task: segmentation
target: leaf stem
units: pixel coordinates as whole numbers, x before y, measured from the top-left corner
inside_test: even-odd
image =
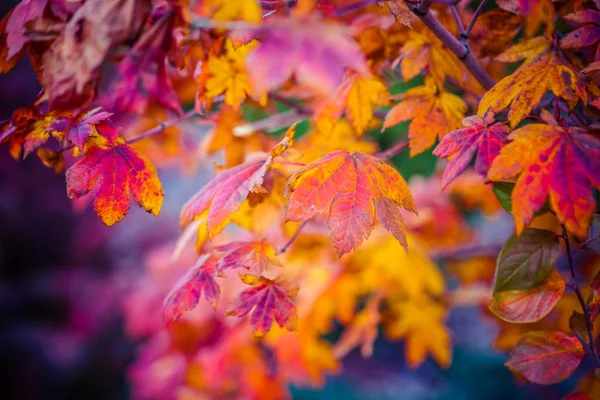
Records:
[[[383,160],[388,160],[390,159],[397,154],[402,151],[409,147],[409,143],[407,142],[400,142],[383,151],[376,154],[375,157],[376,157]]]
[[[468,40],[468,36],[466,32],[456,5],[450,5],[450,8],[451,12],[456,24],[459,31],[459,35],[462,42]]]
[[[145,132],[138,136],[127,141],[128,144],[131,144],[152,136],[153,136],[162,132],[167,128],[177,124],[194,116],[197,115],[196,111],[193,109],[188,111],[182,115],[167,121],[161,123],[157,126]]]
[[[449,49],[460,59],[470,72],[486,90],[492,89],[496,82],[488,74],[475,57],[466,43],[462,43],[451,34],[437,19],[429,10],[430,0],[423,0],[416,5],[404,0],[409,9],[442,41],[445,46]]]
[[[285,244],[282,248],[278,250],[276,254],[279,255],[285,253],[297,238],[309,221],[310,220],[305,220],[298,228],[294,234],[292,236]]]
[[[588,333],[589,341],[588,345],[598,367],[600,367],[600,357],[598,354],[595,343],[593,332],[593,327],[591,321],[590,311],[583,297],[577,281],[576,276],[573,257],[572,258],[571,248],[567,231],[563,223],[562,226],[563,232],[562,237],[565,242],[569,266],[571,274],[571,279],[570,286],[576,294],[582,308],[585,318]]]

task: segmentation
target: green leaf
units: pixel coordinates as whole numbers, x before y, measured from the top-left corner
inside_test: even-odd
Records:
[[[508,212],[512,214],[512,194],[515,184],[510,182],[495,182],[492,188],[493,192],[497,198],[503,208]],[[539,216],[549,212],[550,208],[548,201],[546,201],[542,208],[535,213],[535,216]]]
[[[529,288],[534,287],[546,279],[553,270],[560,249],[558,238],[554,233],[550,231],[530,228],[523,231],[522,236],[514,236],[510,238],[498,256],[494,286],[494,294],[504,291]]]
[[[574,310],[569,319],[569,326],[572,331],[583,341],[587,343],[589,340],[589,336],[587,330],[587,326],[586,319],[585,315]]]

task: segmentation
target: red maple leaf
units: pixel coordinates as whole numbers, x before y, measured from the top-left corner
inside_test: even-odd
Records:
[[[169,294],[165,299],[163,305],[163,318],[170,320],[175,320],[196,307],[203,292],[205,298],[215,310],[220,297],[220,288],[214,277],[216,270],[215,259],[206,254],[200,257],[198,260],[178,282]]]
[[[502,149],[508,142],[507,136],[509,129],[502,123],[492,124],[493,118],[491,113],[486,115],[485,119],[478,116],[471,116],[464,119],[462,123],[466,128],[458,129],[447,134],[432,153],[439,157],[450,158],[442,176],[442,187],[444,188],[466,169],[472,159],[476,155],[475,171],[482,176],[486,177],[492,162]]]
[[[105,225],[110,226],[120,221],[128,212],[132,196],[140,206],[150,213],[158,215],[162,206],[164,193],[155,168],[149,159],[138,153],[118,136],[118,132],[105,123],[101,123],[97,128],[103,139],[89,147],[85,156],[66,171],[67,193],[70,198],[80,198],[92,192],[94,197],[94,209],[101,218]]]
[[[290,330],[295,330],[297,318],[296,306],[291,299],[297,296],[298,290],[298,286],[293,283],[285,281],[281,276],[273,280],[249,274],[239,275],[243,282],[252,287],[245,290],[239,295],[234,304],[226,314],[229,315],[243,317],[252,311],[250,318],[251,329],[256,337],[262,336],[270,330],[274,318],[280,327]]]

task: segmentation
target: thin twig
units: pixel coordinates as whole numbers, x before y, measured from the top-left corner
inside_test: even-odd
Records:
[[[451,34],[437,19],[429,10],[430,0],[424,0],[416,5],[405,0],[406,4],[413,13],[422,20],[425,25],[442,41],[444,45],[458,57],[472,74],[486,90],[492,89],[496,82],[489,75],[475,57],[467,44],[462,43]]]
[[[599,232],[595,235],[594,235],[579,245],[577,249],[576,249],[574,253],[576,254],[577,253],[581,250],[587,245],[592,242],[600,238],[600,232]]]
[[[456,5],[451,5],[450,8],[451,12],[456,24],[459,31],[459,35],[461,39],[461,41],[464,40],[468,39],[468,35],[466,33],[464,26],[457,8]]]
[[[474,13],[465,31],[466,40],[467,40],[471,33],[478,18],[481,14],[483,11],[488,0],[482,0],[477,8]]]
[[[590,312],[583,297],[576,278],[574,263],[571,251],[571,248],[566,228],[563,223],[562,228],[563,230],[562,237],[565,242],[569,266],[571,274],[571,281],[569,286],[573,289],[576,294],[582,308],[586,322],[589,339],[589,348],[593,356],[598,367],[600,367],[600,357],[596,349]]]
[[[399,142],[393,146],[383,151],[376,154],[375,157],[376,157],[383,160],[388,160],[395,156],[395,155],[408,148],[409,144],[408,142]]]
[[[296,231],[288,241],[282,248],[278,250],[276,254],[279,255],[286,252],[288,249],[293,243],[297,238],[303,229],[307,224],[310,220],[305,220],[298,228]]]
[[[196,110],[192,109],[180,116],[170,120],[161,123],[157,126],[145,132],[138,136],[127,141],[128,145],[139,141],[151,136],[153,136],[162,132],[167,128],[177,124],[194,116],[197,115]]]
[[[337,9],[334,13],[334,17],[342,17],[353,13],[369,6],[377,3],[382,0],[362,0]]]

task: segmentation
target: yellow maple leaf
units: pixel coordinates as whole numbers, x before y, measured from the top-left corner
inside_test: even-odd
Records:
[[[245,99],[249,96],[255,94],[252,89],[245,65],[245,59],[248,53],[256,47],[257,42],[253,41],[236,49],[230,39],[227,39],[225,43],[225,54],[219,56],[209,55],[207,61],[201,64],[200,73],[196,75],[196,79],[200,85],[199,90],[197,95],[199,100],[205,99],[210,100],[222,94],[225,94],[225,103],[238,110]]]
[[[435,359],[440,366],[446,368],[450,366],[452,350],[450,337],[444,323],[446,311],[441,305],[432,301],[423,301],[422,303],[404,302],[392,305],[391,313],[396,317],[385,325],[385,334],[392,339],[405,339],[405,353],[408,364],[413,368],[418,367],[425,359],[428,353]]]
[[[252,23],[259,23],[262,19],[262,10],[257,0],[237,0],[233,1],[229,0],[201,0],[195,7],[194,11],[199,14],[210,17],[216,21],[244,21]]]
[[[425,85],[410,89],[397,98],[404,100],[395,106],[387,113],[383,125],[383,130],[404,121],[412,120],[408,132],[410,151],[411,157],[421,153],[434,145],[437,138],[441,139],[449,132],[459,128],[467,110],[467,106],[462,99],[438,86],[432,79],[425,79]]]
[[[314,117],[316,127],[321,132],[325,133],[333,128],[335,124],[345,110],[348,119],[359,136],[365,132],[373,118],[374,109],[378,106],[384,105],[387,103],[389,95],[387,89],[380,79],[374,76],[368,77],[363,77],[355,73],[349,73],[337,90],[336,95],[319,106],[316,111]]]
[[[572,110],[580,99],[586,105],[588,98],[588,90],[596,91],[597,87],[586,81],[583,75],[579,74],[577,69],[569,60],[567,56],[554,42],[544,38],[534,38],[519,44],[497,57],[503,61],[517,61],[525,58],[525,63],[512,74],[504,78],[485,94],[479,103],[478,115],[483,116],[489,111],[496,113],[509,107],[508,119],[513,129],[538,104],[547,91],[551,91],[555,95],[564,99]]]

